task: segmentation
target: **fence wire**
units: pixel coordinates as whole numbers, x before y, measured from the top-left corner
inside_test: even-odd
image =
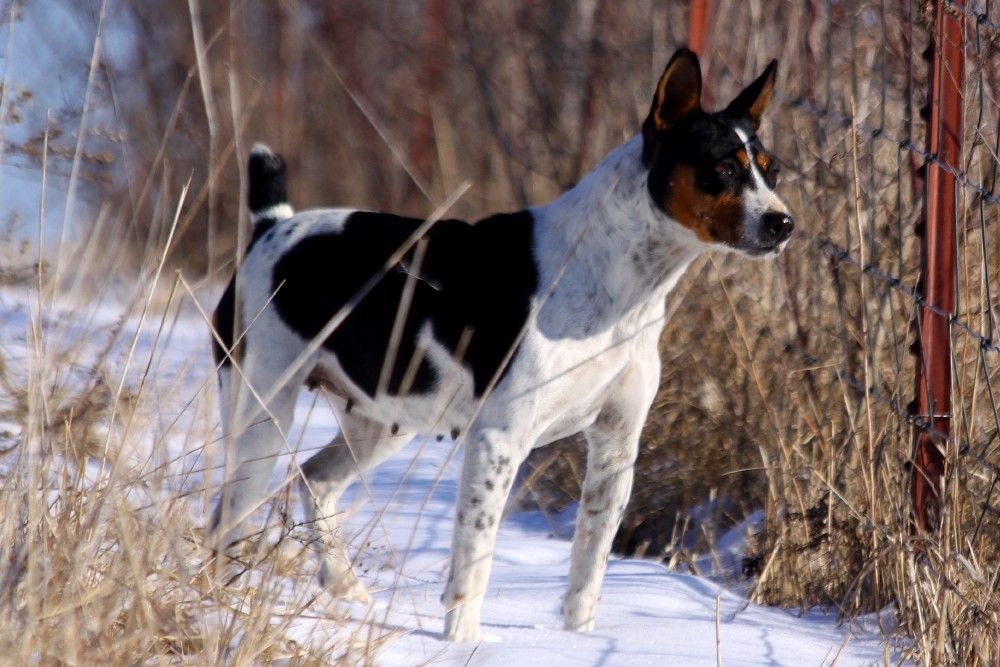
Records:
[[[927,49],[933,30],[932,3],[810,2],[809,23],[825,22],[825,54],[816,48],[818,30],[799,42],[796,55],[817,78],[797,94],[776,96],[793,125],[813,129],[809,138],[797,132],[784,133],[783,160],[796,166],[803,189],[822,194],[811,201],[817,208],[815,219],[832,222],[829,228],[804,230],[801,237],[826,256],[841,310],[840,330],[846,333],[852,320],[867,322],[864,339],[844,347],[841,378],[857,395],[873,398],[898,421],[930,435],[949,449],[949,480],[981,510],[974,533],[979,534],[985,513],[1000,514],[995,502],[1000,474],[1000,420],[995,387],[1000,347],[995,339],[998,247],[996,181],[1000,158],[998,90],[1000,57],[995,5],[944,0],[945,11],[961,18],[968,72],[963,83],[965,128],[961,141],[962,168],[956,168],[925,148],[931,49]],[[928,165],[935,165],[958,183],[958,301],[954,313],[928,302],[921,283],[918,238],[924,233],[922,215],[924,179]],[[950,330],[954,393],[952,434],[943,433],[907,399],[916,354],[920,353],[919,320],[931,316],[944,318]],[[845,281],[864,292],[866,299],[847,305]],[[857,373],[859,358],[867,358],[867,377]]]

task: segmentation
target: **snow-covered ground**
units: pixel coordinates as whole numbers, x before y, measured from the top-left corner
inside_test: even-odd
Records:
[[[484,642],[478,645],[450,644],[439,640],[444,614],[438,600],[447,574],[453,508],[461,455],[448,440],[418,439],[352,487],[344,497],[344,533],[359,554],[358,568],[373,597],[371,606],[347,605],[320,594],[315,603],[318,613],[292,622],[291,634],[301,644],[329,645],[360,629],[359,635],[389,638],[375,660],[385,665],[444,664],[503,665],[712,665],[720,658],[726,665],[851,665],[883,663],[885,640],[873,630],[838,625],[834,615],[787,611],[750,604],[741,596],[708,579],[670,572],[655,562],[615,558],[608,566],[594,632],[582,634],[561,631],[559,608],[569,566],[570,542],[554,535],[551,523],[538,512],[512,514],[500,527],[491,580],[483,611]],[[201,317],[190,307],[178,319],[170,318],[157,344],[158,315],[147,320],[132,363],[135,378],[151,357],[154,379],[146,392],[164,392],[160,405],[165,436],[153,458],[186,471],[197,470],[203,457],[199,445],[186,424],[213,423],[215,392],[209,348],[208,334]],[[302,461],[334,435],[337,426],[320,396],[302,391],[295,430],[289,439]],[[0,343],[9,360],[25,347],[27,324],[24,295],[6,290],[0,297]],[[285,454],[275,467],[275,484],[289,475],[291,459]],[[113,308],[92,321],[95,333],[115,320]],[[346,611],[352,620],[348,627],[328,619],[328,611]],[[308,572],[302,571],[295,586],[317,589]],[[197,481],[186,475],[178,481],[177,493],[197,485]],[[71,328],[73,339],[88,336],[83,325]],[[124,360],[130,340],[127,336],[120,346]]]
[[[883,650],[879,636],[853,633],[825,614],[798,614],[751,604],[707,579],[669,572],[657,563],[616,558],[609,564],[594,632],[583,634],[562,632],[559,605],[568,573],[570,542],[553,537],[549,524],[538,512],[510,515],[500,529],[489,591],[483,609],[485,641],[478,646],[450,645],[437,640],[444,618],[438,599],[446,576],[452,512],[459,466],[446,443],[418,440],[367,477],[367,483],[351,489],[355,507],[348,524],[356,534],[368,535],[369,552],[384,554],[385,567],[378,569],[362,556],[362,564],[375,570],[364,578],[376,592],[372,609],[351,609],[355,618],[369,616],[400,635],[381,655],[385,664],[412,664],[437,661],[486,665],[543,665],[560,664],[613,665],[716,664],[716,613],[718,600],[718,632],[723,663],[737,665],[813,665],[840,664],[868,664],[882,662]]]

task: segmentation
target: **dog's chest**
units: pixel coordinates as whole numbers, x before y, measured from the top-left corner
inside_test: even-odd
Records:
[[[635,387],[621,381],[627,370],[634,366],[659,369],[657,345],[663,322],[663,300],[653,300],[620,322],[618,327],[586,338],[550,339],[537,329],[526,337],[515,366],[511,369],[500,398],[514,416],[530,423],[541,444],[575,433],[591,425],[603,408],[610,402],[623,403],[646,394],[650,387]],[[651,377],[658,378],[658,372],[653,372]]]

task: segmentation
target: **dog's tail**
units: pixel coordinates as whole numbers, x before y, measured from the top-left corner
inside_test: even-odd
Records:
[[[288,201],[287,186],[287,171],[284,159],[273,151],[265,144],[257,142],[252,148],[248,162],[248,204],[255,232],[260,228],[294,215],[294,210]]]

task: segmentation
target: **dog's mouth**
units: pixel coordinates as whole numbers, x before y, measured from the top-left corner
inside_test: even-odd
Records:
[[[735,249],[739,252],[754,259],[764,259],[778,256],[784,249],[788,242],[787,238],[777,242],[766,244],[742,244]]]
[[[777,245],[762,247],[756,247],[743,249],[744,253],[752,257],[765,257],[772,254],[776,255],[779,254],[784,244],[779,244]]]

